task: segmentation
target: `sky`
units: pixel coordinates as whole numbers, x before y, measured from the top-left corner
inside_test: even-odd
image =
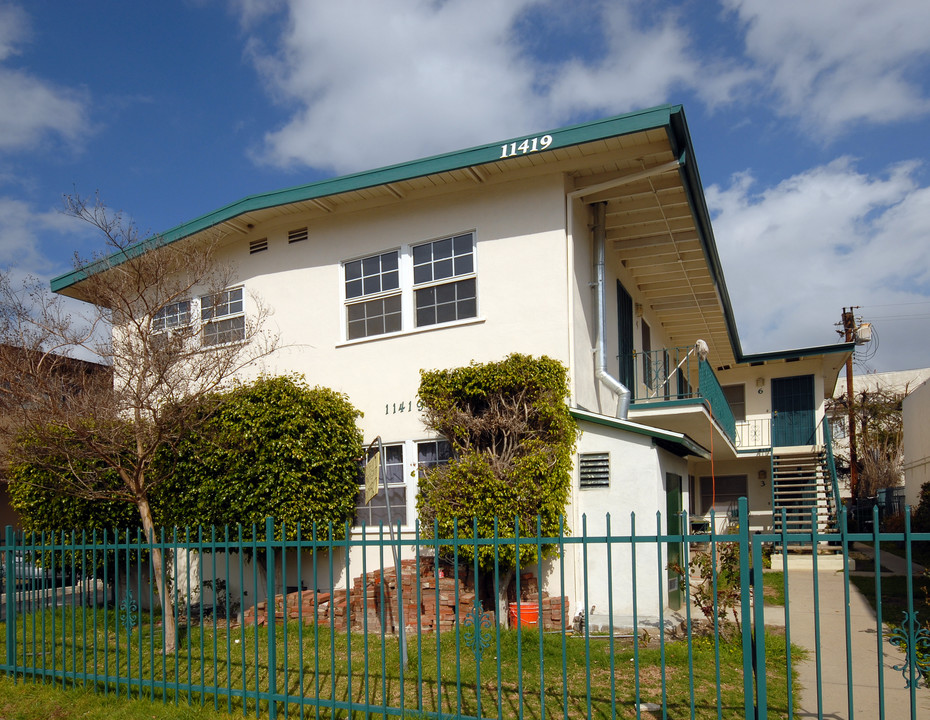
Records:
[[[156,3],[113,0],[0,0],[0,268],[46,280],[72,269],[75,253],[84,258],[103,248],[100,236],[62,213],[64,195],[99,196],[146,234],[159,232],[250,195],[660,105],[681,103],[685,109],[743,350],[752,353],[835,343],[843,307],[873,326],[873,342],[856,351],[857,373],[930,367],[930,37],[930,2],[923,0],[681,0],[165,0]]]

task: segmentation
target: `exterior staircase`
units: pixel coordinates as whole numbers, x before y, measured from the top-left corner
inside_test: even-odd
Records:
[[[788,532],[810,532],[815,516],[819,533],[825,531],[836,510],[833,498],[832,479],[830,474],[826,449],[821,446],[798,448],[780,448],[772,456],[773,531],[782,532],[782,508],[785,508],[785,527]]]

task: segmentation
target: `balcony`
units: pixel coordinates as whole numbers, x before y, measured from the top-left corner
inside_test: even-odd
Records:
[[[713,370],[708,362],[699,358],[694,347],[664,349],[638,353],[633,356],[621,359],[621,366],[635,378],[630,389],[633,394],[629,417],[633,421],[676,432],[684,433],[706,448],[735,457],[738,440],[736,424],[732,411]]]

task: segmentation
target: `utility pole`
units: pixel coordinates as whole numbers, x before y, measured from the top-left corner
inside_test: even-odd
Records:
[[[856,428],[854,406],[855,401],[853,383],[853,364],[852,355],[847,359],[846,365],[848,426],[850,473],[850,490],[853,500],[858,500],[858,465],[856,439]],[[853,311],[859,307],[842,308],[842,324],[846,342],[855,341],[856,325]]]

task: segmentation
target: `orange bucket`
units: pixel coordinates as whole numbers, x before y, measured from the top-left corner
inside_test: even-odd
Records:
[[[520,626],[538,628],[538,618],[539,606],[535,603],[510,603],[509,608],[510,627],[516,627]]]

